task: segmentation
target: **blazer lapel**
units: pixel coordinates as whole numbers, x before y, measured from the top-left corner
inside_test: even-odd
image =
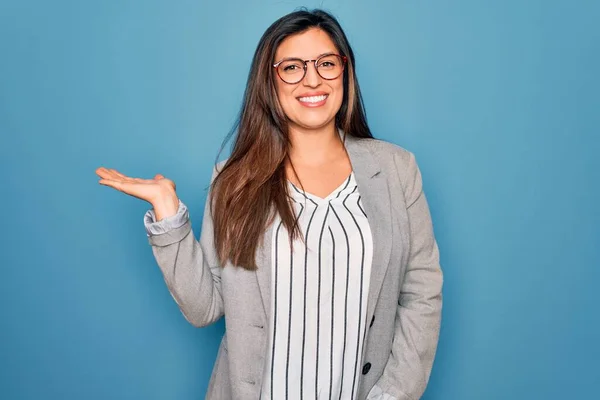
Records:
[[[266,317],[266,321],[269,321],[271,304],[271,272],[272,268],[271,263],[272,257],[271,252],[272,246],[273,224],[270,224],[265,233],[264,232],[263,243],[257,250],[256,261],[257,259],[257,268],[256,273],[257,279]]]
[[[373,253],[367,311],[367,322],[371,319],[389,262],[391,250],[392,225],[391,220],[391,205],[389,195],[389,191],[385,177],[382,173],[377,160],[365,143],[360,143],[360,140],[346,135],[345,142],[346,148],[362,199],[363,205],[371,228],[373,243]],[[258,267],[256,274],[267,322],[270,318],[271,298],[271,280],[272,244],[273,224],[271,224],[265,232],[262,245],[257,250],[257,263]]]
[[[371,228],[373,244],[373,252],[367,310],[367,324],[371,319],[388,266],[392,247],[391,240],[392,236],[391,203],[387,181],[380,168],[378,161],[369,148],[368,144],[350,136],[346,136],[345,142],[365,211]]]

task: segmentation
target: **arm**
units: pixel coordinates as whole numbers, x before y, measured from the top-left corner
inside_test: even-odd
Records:
[[[189,219],[189,213],[186,205],[179,199],[177,212],[174,215],[158,220],[154,209],[148,210],[144,216],[144,223],[146,231],[148,237],[155,235],[159,235],[171,231],[184,225]]]
[[[192,230],[187,207],[180,200],[177,214],[163,219],[157,222],[153,211],[149,209],[144,218],[145,226],[149,242],[156,260],[162,272],[169,291],[186,319],[194,326],[199,327],[208,325],[219,319],[223,314],[223,303],[221,291],[221,269],[214,246],[213,227],[210,209],[210,191],[206,201],[200,241],[196,241]],[[211,180],[215,178],[216,170]]]
[[[393,396],[399,400],[417,400],[422,396],[428,382],[437,346],[441,318],[443,277],[439,262],[438,248],[434,236],[431,218],[427,202],[423,192],[421,175],[413,154],[408,152],[406,161],[401,163],[397,160],[398,173],[402,176],[409,223],[410,253],[398,301],[395,326],[395,331],[391,354],[377,385],[384,394]]]

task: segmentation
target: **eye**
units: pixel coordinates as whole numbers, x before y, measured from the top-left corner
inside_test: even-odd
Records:
[[[340,65],[340,61],[337,56],[333,55],[328,55],[330,56],[325,56],[319,60],[318,67],[318,68],[327,69],[335,69]]]
[[[289,74],[295,74],[302,73],[304,69],[304,65],[302,61],[293,59],[294,60],[287,60],[281,63],[278,68],[279,68],[280,73]]]

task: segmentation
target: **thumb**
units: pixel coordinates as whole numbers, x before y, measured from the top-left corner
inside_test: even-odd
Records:
[[[154,177],[155,180],[162,179],[164,178],[164,176],[160,174],[156,174]]]

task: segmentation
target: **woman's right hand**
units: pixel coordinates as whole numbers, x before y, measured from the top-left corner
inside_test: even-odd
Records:
[[[105,185],[132,196],[149,202],[153,207],[155,212],[157,221],[170,216],[176,214],[179,206],[179,200],[176,194],[176,184],[171,180],[166,178],[160,174],[155,175],[153,179],[145,179],[129,177],[113,169],[101,167],[96,170],[96,174],[101,178],[99,184]]]

